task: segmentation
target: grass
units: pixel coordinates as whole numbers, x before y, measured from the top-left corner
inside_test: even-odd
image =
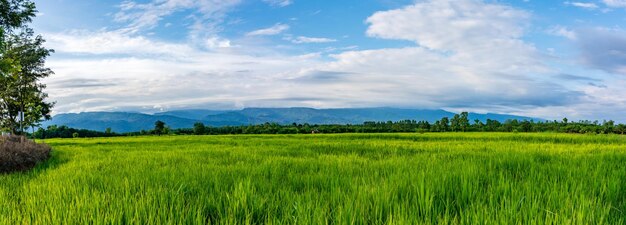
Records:
[[[28,172],[0,176],[0,224],[626,224],[626,136],[546,134],[447,133],[443,134],[369,134],[315,135],[135,137],[127,138],[71,139],[46,141],[54,148],[52,159]]]

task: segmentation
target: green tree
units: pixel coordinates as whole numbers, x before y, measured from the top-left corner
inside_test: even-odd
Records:
[[[615,122],[612,120],[608,120],[610,121],[605,121],[602,126],[602,132],[605,134],[613,133],[615,128]]]
[[[473,127],[474,125],[474,130],[477,131],[483,131],[485,124],[481,121],[479,119],[475,119],[474,122]]]
[[[162,121],[159,120],[155,122],[154,134],[159,135],[164,134],[165,132],[165,123]]]
[[[461,127],[460,122],[461,119],[459,114],[455,114],[451,120],[450,121],[450,127],[454,133],[455,132],[461,131]]]
[[[532,123],[529,121],[525,120],[523,121],[522,121],[519,127],[519,131],[524,132],[531,132],[532,130]]]
[[[50,114],[53,104],[46,102],[47,95],[43,92],[45,85],[41,84],[40,80],[53,74],[52,70],[45,67],[45,59],[54,51],[43,47],[45,40],[40,36],[35,36],[33,30],[27,27],[26,23],[31,22],[36,12],[34,2],[27,0],[0,0],[0,129],[17,133],[23,133],[25,128],[38,126],[41,121],[50,118]]]
[[[622,124],[620,124],[616,126],[614,132],[617,134],[622,134],[622,135],[626,133],[626,125]]]
[[[443,117],[440,121],[441,131],[446,132],[450,130],[450,125],[449,118],[447,117]]]
[[[496,131],[500,131],[502,125],[499,121],[495,120],[487,119],[486,122],[485,127],[485,131],[492,132]]]
[[[193,130],[195,135],[204,135],[206,132],[206,128],[204,124],[200,122],[198,122],[194,124],[194,128]]]
[[[470,126],[469,119],[469,113],[467,112],[462,112],[460,115],[459,122],[458,120],[460,130],[463,132],[469,131],[468,130]]]
[[[24,128],[38,125],[44,119],[50,119],[50,114],[53,103],[46,103],[47,94],[43,92],[46,86],[38,81],[53,74],[52,70],[45,66],[45,59],[54,51],[43,47],[45,40],[40,36],[35,37],[33,31],[27,28],[19,35],[14,35],[9,42],[9,49],[8,54],[15,54],[14,58],[18,58],[20,71],[17,80],[18,100],[15,109],[19,107],[19,111],[21,116],[20,121],[20,132],[24,132]]]
[[[462,112],[461,114],[455,114],[451,120],[450,119],[451,125],[451,129],[456,132],[460,131],[464,132],[468,130],[469,126],[470,126],[468,116],[470,115],[466,112]]]

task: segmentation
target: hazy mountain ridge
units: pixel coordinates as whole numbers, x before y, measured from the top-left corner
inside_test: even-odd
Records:
[[[222,114],[231,111],[225,110],[210,110],[196,109],[192,109],[190,110],[176,110],[157,113],[153,114],[159,116],[173,116],[181,118],[197,120],[203,120],[203,118],[212,115]]]
[[[73,114],[58,114],[50,121],[45,122],[43,126],[56,125],[64,125],[75,128],[103,131],[109,127],[116,132],[128,132],[152,129],[157,119],[162,121],[172,128],[192,128],[194,123],[199,122],[212,126],[235,126],[267,123],[265,122],[284,124],[298,123],[321,124],[360,124],[367,121],[375,121],[424,120],[433,122],[444,117],[453,117],[454,113],[442,110],[414,109],[380,108],[323,109],[301,108],[247,108],[242,110],[224,111],[202,110],[180,110],[164,112],[151,115],[139,113],[115,112],[93,112]],[[471,121],[478,119],[482,121],[489,119],[504,121],[510,119],[526,120],[539,119],[512,115],[496,114],[484,114],[470,113],[469,117]]]
[[[87,113],[69,114],[61,114],[54,116],[52,120],[44,122],[42,126],[46,127],[50,125],[65,125],[74,128],[94,130],[99,131],[103,131],[109,128],[116,132],[128,132],[153,129],[155,121],[160,120],[165,122],[172,128],[181,128],[193,126],[194,123],[199,121],[196,120],[167,115],[151,115],[138,113],[116,112],[85,112]]]

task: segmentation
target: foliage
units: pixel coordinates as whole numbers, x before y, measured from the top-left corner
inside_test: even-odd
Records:
[[[47,140],[54,149],[53,158],[33,171],[21,174],[0,175],[0,224],[624,224],[626,208],[626,140],[624,136],[604,135],[473,133],[430,133],[423,134],[267,135],[126,137],[112,138]]]
[[[470,124],[468,117],[468,113],[464,112],[454,116],[452,119],[445,117],[433,123],[426,121],[405,120],[394,122],[390,121],[384,122],[366,122],[360,125],[320,125],[300,124],[282,125],[274,123],[267,123],[259,125],[213,127],[207,126],[203,126],[204,133],[197,129],[180,129],[174,130],[175,134],[187,135],[196,134],[214,135],[225,134],[309,134],[315,131],[322,133],[411,133],[416,132],[420,133],[431,132],[542,132],[592,134],[626,134],[626,125],[622,124],[617,124],[613,121],[604,121],[602,124],[597,121],[562,122],[554,121],[530,121],[508,120],[502,123],[495,120],[487,119],[485,124],[481,121],[477,120]],[[197,123],[195,127],[199,128],[201,124]]]
[[[75,138],[73,134],[77,134],[79,138],[80,137],[84,137],[88,138],[93,137],[110,137],[121,136],[121,134],[118,134],[111,131],[107,131],[103,132],[87,130],[83,129],[78,129],[70,128],[66,126],[58,126],[54,125],[49,127],[46,129],[40,128],[33,134],[31,134],[31,137],[38,139],[63,138]]]
[[[198,122],[194,124],[193,134],[194,133],[196,135],[202,135],[206,134],[206,128],[204,124],[200,122]]]
[[[42,46],[46,42],[40,35],[35,35],[32,29],[25,25],[32,20],[36,12],[34,3],[28,0],[0,0],[0,129],[10,131],[14,133],[22,133],[25,128],[39,126],[42,120],[50,119],[50,115],[53,104],[46,102],[47,94],[43,92],[46,86],[40,83],[41,79],[49,76],[54,72],[45,66],[45,60],[53,51]]]
[[[2,38],[8,32],[16,28],[21,27],[27,23],[32,21],[33,16],[34,17],[36,12],[35,5],[32,1],[26,0],[0,0],[0,31],[2,31]]]
[[[153,133],[157,135],[166,134],[166,130],[165,123],[159,120],[155,122],[155,127],[153,131]]]
[[[299,124],[282,125],[275,123],[267,123],[258,125],[240,126],[229,126],[217,127],[207,126],[199,122],[194,124],[194,128],[175,129],[171,130],[161,121],[157,121],[155,130],[119,134],[109,131],[104,133],[95,131],[80,130],[80,137],[102,137],[156,135],[166,134],[185,135],[215,135],[238,134],[300,134],[323,133],[329,134],[334,133],[413,133],[442,132],[506,132],[567,133],[590,134],[626,134],[626,124],[617,124],[613,121],[605,121],[601,123],[597,121],[588,121],[570,122],[565,119],[561,121],[545,121],[541,122],[530,121],[508,120],[502,123],[496,120],[487,119],[485,123],[477,120],[470,124],[467,113],[456,114],[452,119],[445,117],[433,123],[426,121],[405,120],[394,122],[390,121],[384,122],[368,122],[358,125],[321,125]],[[33,135],[37,138],[71,138],[71,133],[79,130],[74,128],[52,126],[47,129],[40,129]],[[69,129],[72,131],[64,131]]]

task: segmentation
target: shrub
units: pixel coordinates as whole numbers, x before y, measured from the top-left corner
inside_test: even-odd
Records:
[[[48,145],[42,144],[38,144],[29,140],[22,136],[4,136],[0,138],[0,173],[6,173],[31,169],[38,163],[47,160],[50,156],[51,149]]]

